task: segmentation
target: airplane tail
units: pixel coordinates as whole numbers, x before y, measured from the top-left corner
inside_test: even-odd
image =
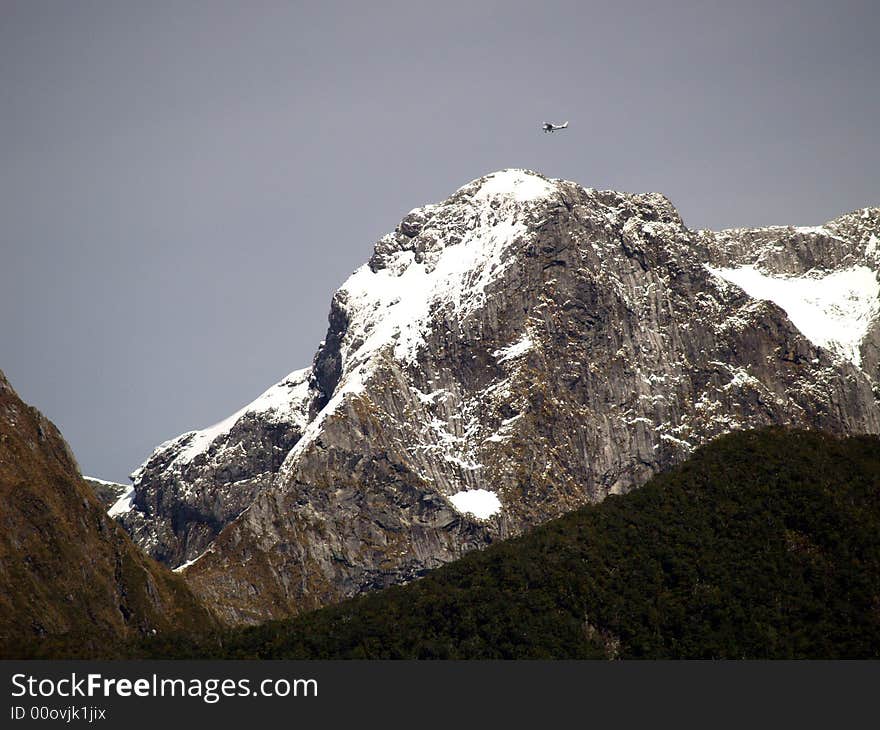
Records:
[[[563,129],[568,127],[569,123],[569,121],[565,121],[562,125],[559,126],[560,129]]]

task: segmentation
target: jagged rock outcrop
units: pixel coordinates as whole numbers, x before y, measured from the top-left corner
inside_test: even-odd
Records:
[[[262,489],[270,486],[286,456],[300,438],[309,418],[309,409],[316,396],[310,381],[311,369],[295,372],[268,390],[250,405],[209,429],[187,433],[160,446],[146,463],[132,475],[135,487],[112,508],[113,515],[124,514],[124,524],[137,542],[157,559],[175,566],[202,552],[210,545],[222,528],[242,512]]]
[[[213,617],[198,602],[181,578],[143,554],[109,516],[80,475],[76,461],[56,427],[34,408],[24,405],[0,371],[0,658],[22,658],[44,655],[107,656],[120,641],[172,630],[196,633],[216,627]]]
[[[665,197],[593,190],[526,171],[510,170],[477,179],[442,203],[413,210],[336,293],[331,306],[330,327],[311,368],[294,374],[222,424],[166,442],[135,472],[132,499],[115,508],[137,541],[157,557],[180,566],[192,589],[231,622],[252,622],[299,612],[362,591],[406,581],[456,557],[609,494],[624,492],[688,455],[696,446],[730,430],[776,424],[822,429],[839,434],[880,432],[880,412],[874,391],[878,382],[878,208],[859,211],[821,227],[691,232]]]

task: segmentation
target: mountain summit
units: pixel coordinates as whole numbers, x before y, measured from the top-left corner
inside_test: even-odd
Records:
[[[333,295],[327,335],[309,368],[295,371],[227,420],[163,443],[132,476],[133,488],[111,510],[149,554],[181,570],[193,590],[230,623],[250,623],[297,613],[370,589],[407,581],[459,556],[593,501],[630,490],[723,432],[766,425],[789,425],[843,434],[880,432],[880,334],[877,273],[880,262],[880,208],[862,209],[815,228],[791,227],[692,232],[686,228],[673,205],[662,195],[598,191],[524,170],[506,170],[476,179],[439,204],[416,208],[375,245],[372,257]]]

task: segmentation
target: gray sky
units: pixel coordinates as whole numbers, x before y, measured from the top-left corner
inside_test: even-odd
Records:
[[[813,225],[857,207],[880,204],[880,43],[880,4],[873,2],[429,2],[164,2],[0,0],[0,365],[21,395],[59,424],[87,474],[123,481],[160,441],[225,417],[290,371],[308,364],[324,333],[331,294],[371,253],[372,244],[412,207],[441,199],[475,177],[504,167],[525,167],[593,187],[666,193],[691,228],[778,224]],[[543,136],[538,125],[546,119],[572,122],[566,133]]]

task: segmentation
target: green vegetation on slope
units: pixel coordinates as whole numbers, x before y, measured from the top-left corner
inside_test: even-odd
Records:
[[[211,614],[202,607],[181,578],[141,553],[124,531],[109,517],[81,476],[74,457],[55,426],[34,408],[24,405],[0,371],[0,658],[120,657],[125,641],[167,632],[185,632],[190,635],[217,630]]]
[[[836,438],[818,433],[765,431],[730,434],[697,451],[689,461],[628,495],[612,497],[444,567],[411,584],[369,594],[289,620],[231,632],[212,645],[158,638],[140,646],[136,653],[149,656],[199,656],[283,658],[798,658],[877,657],[880,653],[880,439],[874,437]]]

